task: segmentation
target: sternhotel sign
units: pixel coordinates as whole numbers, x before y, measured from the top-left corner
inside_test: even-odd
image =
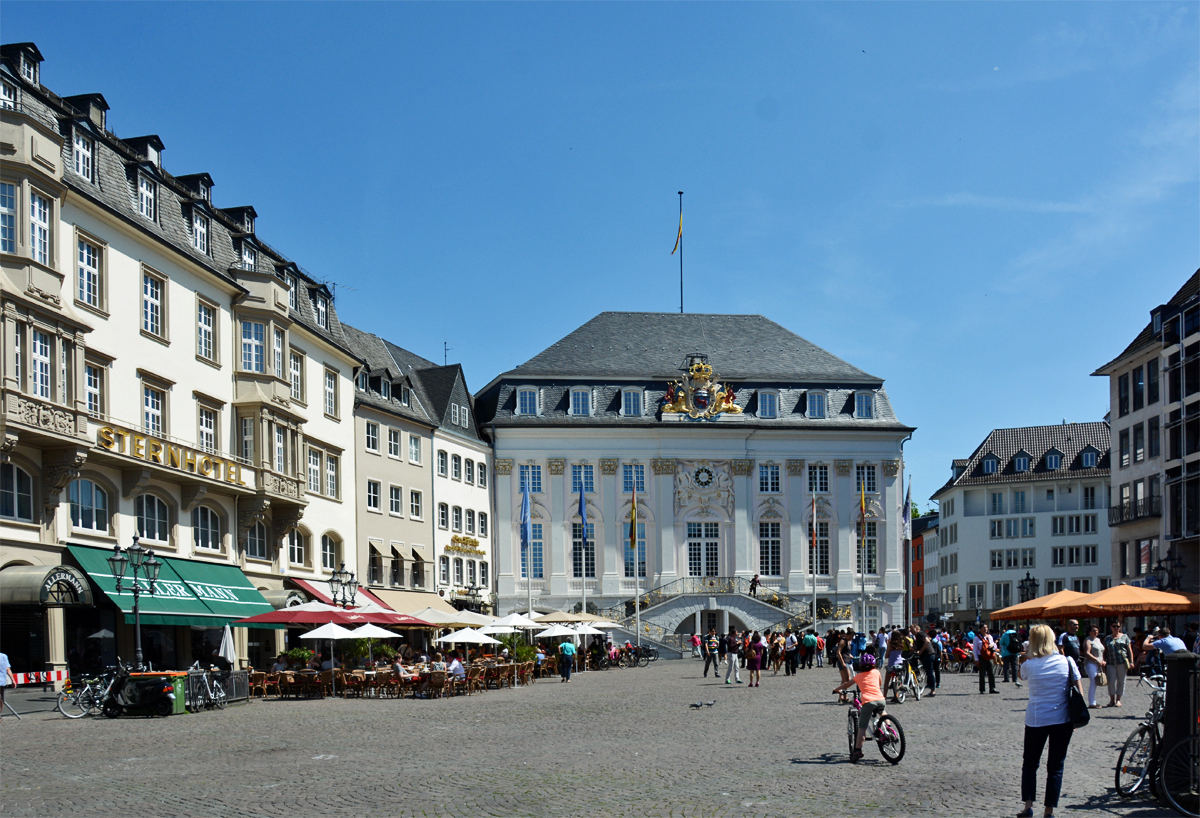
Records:
[[[254,470],[212,453],[207,453],[181,445],[160,440],[126,428],[113,426],[101,426],[97,434],[97,444],[102,448],[120,454],[210,479],[240,486],[252,485],[255,475]],[[245,481],[247,477],[252,481],[250,485]]]

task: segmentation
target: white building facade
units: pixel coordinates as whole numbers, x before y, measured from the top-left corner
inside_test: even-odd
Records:
[[[524,608],[529,595],[541,608],[607,607],[629,602],[636,592],[709,577],[749,579],[757,573],[764,587],[797,599],[816,597],[818,610],[836,610],[868,597],[864,626],[903,619],[905,573],[899,519],[902,479],[902,443],[913,431],[896,420],[880,381],[760,316],[604,313],[517,369],[500,376],[477,395],[478,412],[495,449],[496,564],[500,611]],[[674,624],[678,633],[729,623],[728,613],[701,604]],[[519,514],[524,486],[530,491],[532,542],[521,548]],[[633,496],[638,503],[635,549],[629,546]],[[866,530],[860,532],[859,505],[866,497]],[[810,527],[814,505],[816,550],[810,554]],[[586,502],[587,521],[579,516],[580,487]],[[867,571],[858,570],[860,533]]]
[[[952,479],[931,497],[939,503],[939,540],[936,554],[938,592],[937,609],[957,625],[988,621],[989,612],[1021,602],[1021,580],[1037,580],[1030,598],[1066,589],[1090,594],[1111,584],[1111,557],[1108,524],[1109,484],[1109,426],[1105,421],[993,430],[968,459],[954,461]],[[935,556],[927,551],[926,564]]]

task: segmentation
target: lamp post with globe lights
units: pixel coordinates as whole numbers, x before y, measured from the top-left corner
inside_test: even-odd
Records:
[[[115,545],[113,554],[107,558],[111,573],[116,580],[116,591],[119,595],[128,589],[132,591],[135,632],[135,668],[139,671],[144,670],[140,620],[140,594],[145,593],[155,596],[156,590],[155,586],[163,563],[154,556],[154,551],[143,548],[139,543],[139,537],[135,535],[131,546],[123,551],[119,545]],[[147,588],[143,591],[139,579],[139,573],[147,581]],[[131,584],[127,586],[123,583],[128,569],[130,573]]]

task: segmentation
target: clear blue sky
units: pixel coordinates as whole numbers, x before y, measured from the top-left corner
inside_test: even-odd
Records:
[[[678,310],[678,265],[671,255],[680,189],[684,190],[688,311],[761,313],[883,379],[901,420],[919,428],[905,451],[923,501],[992,428],[1100,419],[1107,408],[1106,385],[1088,373],[1116,355],[1200,263],[1200,144],[1198,134],[1200,35],[1196,3],[725,4],[33,3],[5,0],[3,41],[36,41],[45,56],[43,82],[60,94],[103,92],[118,135],[160,134],[168,171],[211,173],[217,206],[255,205],[260,236],[318,275],[338,282],[338,308],[344,319],[440,362],[445,339],[475,390],[603,310]]]

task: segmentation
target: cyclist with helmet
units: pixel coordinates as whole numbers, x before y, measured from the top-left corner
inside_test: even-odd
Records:
[[[863,652],[855,662],[855,674],[853,678],[834,689],[832,693],[837,694],[853,685],[858,685],[861,704],[855,748],[849,759],[854,764],[863,757],[862,747],[867,729],[873,717],[886,715],[885,700],[882,690],[882,680],[876,665],[876,658],[872,652]]]

